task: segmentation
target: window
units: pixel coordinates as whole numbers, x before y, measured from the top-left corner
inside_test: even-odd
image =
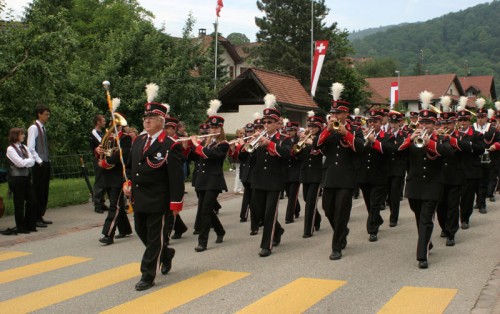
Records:
[[[234,66],[229,66],[229,73],[230,79],[234,79],[235,75],[234,74]]]

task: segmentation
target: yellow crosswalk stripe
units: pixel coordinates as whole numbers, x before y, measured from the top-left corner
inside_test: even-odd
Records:
[[[43,273],[66,267],[70,266],[87,261],[92,260],[89,258],[78,257],[70,256],[61,257],[28,265],[0,272],[0,284],[2,284],[25,278]]]
[[[175,308],[227,285],[243,278],[249,275],[249,273],[214,270],[211,270],[161,289],[155,292],[151,293],[115,307],[103,312],[107,314],[114,313],[146,313],[150,314],[157,313],[164,313]]]
[[[430,288],[418,287],[404,287],[377,313],[382,314],[402,313],[409,314],[434,314],[443,313],[448,305],[450,303],[457,292],[457,289]]]
[[[277,290],[256,302],[242,309],[238,314],[247,313],[302,313],[331,293],[347,283],[342,281],[307,278],[298,278],[298,279]]]
[[[3,261],[20,257],[32,254],[27,252],[13,251],[6,251],[4,252],[0,252],[0,261]]]
[[[61,284],[31,293],[5,301],[0,303],[0,313],[25,313],[35,311],[90,292],[99,289],[127,280],[140,275],[140,268],[139,263],[131,263],[125,265],[78,279]]]

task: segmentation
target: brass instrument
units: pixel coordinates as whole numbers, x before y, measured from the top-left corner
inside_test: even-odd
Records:
[[[329,123],[329,129],[331,129],[335,131],[338,131],[341,125],[341,124],[339,120],[335,120]],[[330,126],[331,124],[331,128]]]
[[[420,136],[415,139],[414,143],[416,147],[421,148],[424,146],[424,138],[427,134],[427,129],[425,129],[424,132],[421,133]]]
[[[248,137],[238,138],[234,139],[228,142],[229,145],[236,144],[240,139],[242,140],[246,140],[253,137],[254,136],[246,136]]]
[[[417,129],[417,123],[410,123],[408,126],[410,129],[415,130]]]
[[[294,153],[298,153],[302,151],[305,146],[306,141],[313,136],[312,132],[309,132],[303,139],[296,144],[294,144],[292,149]]]
[[[434,112],[438,114],[442,114],[442,111],[436,107],[431,104],[429,104],[429,108],[434,111]]]
[[[365,146],[369,145],[370,142],[368,142],[368,138],[373,132],[374,134],[374,129],[372,126],[368,131],[366,135],[364,136]]]
[[[197,136],[198,140],[200,138],[204,138],[208,137],[215,136],[219,135],[221,133],[211,133],[213,134],[209,134],[201,135]],[[191,140],[191,137],[181,137],[175,140],[177,142],[187,141]]]
[[[437,130],[437,134],[438,136],[447,135],[451,134],[453,130],[451,130],[447,128],[441,128]]]
[[[118,145],[115,145],[115,136],[112,136],[114,131],[116,131],[116,126],[127,126],[128,124],[126,120],[122,115],[118,113],[113,113],[114,118],[111,122],[110,126],[106,130],[105,134],[101,141],[101,147],[104,152],[100,156],[100,161],[112,155],[119,150]],[[115,167],[112,164],[108,169]]]
[[[260,144],[260,140],[263,136],[267,135],[267,129],[264,129],[261,133],[250,142],[245,144],[245,146],[244,147],[247,152],[251,153],[256,149],[258,148]]]

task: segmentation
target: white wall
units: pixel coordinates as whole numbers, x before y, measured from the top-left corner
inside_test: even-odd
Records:
[[[262,115],[264,108],[263,103],[258,105],[239,105],[239,112],[219,113],[225,120],[224,129],[227,134],[235,134],[236,129],[244,127],[249,122],[253,123],[254,119],[254,113],[258,112]]]

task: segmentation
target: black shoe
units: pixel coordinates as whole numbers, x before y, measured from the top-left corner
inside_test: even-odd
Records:
[[[40,221],[47,225],[49,224],[53,224],[53,222],[49,220],[46,220],[42,218]]]
[[[490,196],[489,198],[490,202],[495,202],[496,201],[495,196]]]
[[[447,237],[447,235],[445,231],[441,231],[440,236],[440,237],[445,238]]]
[[[101,209],[96,208],[93,210],[97,213],[101,213],[101,214],[105,212]]]
[[[274,237],[273,242],[273,246],[277,246],[279,245],[281,241],[281,237],[283,234],[285,230],[282,227],[282,229],[277,231]]]
[[[31,232],[36,232],[39,231],[35,228],[28,228],[27,230]]]
[[[340,251],[333,251],[329,258],[331,260],[337,260],[341,259],[342,255]]]
[[[446,242],[446,246],[453,246],[455,245],[455,241],[454,238],[449,237]]]
[[[258,234],[258,230],[252,230],[250,234],[251,236],[256,235]]]
[[[427,260],[423,260],[419,261],[418,267],[421,269],[426,269],[428,268],[428,264]]]
[[[175,232],[171,237],[171,239],[180,239],[182,237],[182,233],[179,233]]]
[[[281,200],[284,199],[284,195],[280,195],[279,199]],[[260,254],[260,253],[259,252],[259,254]]]
[[[195,229],[193,232],[193,235],[197,235],[200,234],[200,231]]]
[[[312,234],[303,234],[303,238],[308,238],[312,237]]]
[[[223,241],[224,236],[225,234],[225,230],[221,235],[217,235],[217,237],[215,243],[222,243]]]
[[[135,285],[135,288],[137,291],[141,291],[149,289],[154,286],[154,282],[149,282],[141,280]]]
[[[16,232],[19,234],[28,234],[31,232],[27,229],[23,228],[16,228]]]
[[[169,274],[167,273],[171,270],[172,264],[172,259],[174,258],[175,254],[175,250],[172,248],[167,248],[166,258],[163,262],[162,260],[161,269],[161,273],[164,275]]]
[[[36,227],[44,228],[48,227],[46,226],[48,225],[40,221],[37,221],[36,223]]]
[[[345,249],[347,245],[347,237],[350,231],[348,227],[345,234],[345,235],[341,242],[341,249]]]
[[[131,235],[131,233],[125,234],[120,233],[116,235],[115,238],[115,239],[119,239],[124,238],[130,235]]]
[[[354,197],[352,197],[356,200],[359,199],[359,195],[354,195]]]
[[[208,249],[207,248],[207,247],[203,245],[199,244],[195,249],[196,252],[202,252]]]
[[[469,224],[466,222],[462,222],[461,227],[463,229],[468,229],[469,228]]]
[[[428,247],[429,251],[430,252],[433,248],[433,244],[434,243],[430,242]]]
[[[296,212],[294,216],[296,219],[299,218],[300,214],[300,212]]]
[[[315,224],[315,228],[314,226],[315,230],[315,231],[319,231],[320,229],[320,223]]]
[[[105,236],[101,238],[100,237],[99,242],[100,242],[107,245],[113,244],[113,238],[108,236]]]
[[[266,257],[270,255],[271,255],[271,250],[269,249],[263,249],[259,252],[259,256],[262,257]]]
[[[390,222],[389,225],[389,227],[393,227],[397,226],[397,223],[395,222]]]
[[[378,241],[378,237],[377,234],[370,234],[369,239],[370,242],[374,242]]]
[[[294,220],[287,220],[286,219],[285,224],[289,224],[294,223]]]
[[[240,223],[242,223],[247,222],[247,218],[240,218]]]
[[[479,209],[479,205],[477,204],[475,204],[473,208],[475,209]]]
[[[102,203],[101,208],[103,211],[109,211],[109,207],[107,205],[103,204]]]
[[[487,212],[486,208],[482,207],[483,208],[479,208],[479,213],[484,214],[488,213]]]

